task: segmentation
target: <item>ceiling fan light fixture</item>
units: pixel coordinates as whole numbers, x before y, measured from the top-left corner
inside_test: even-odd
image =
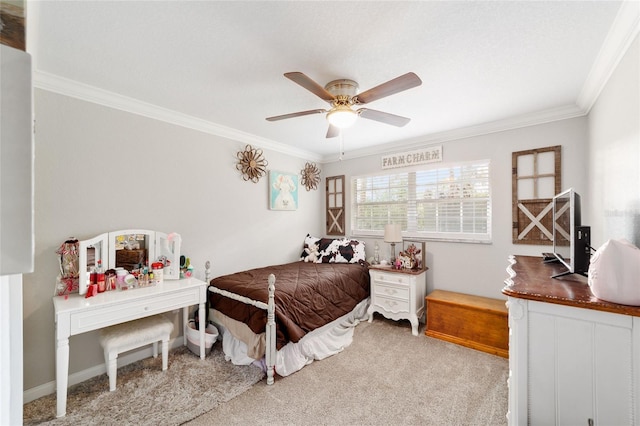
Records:
[[[346,105],[338,105],[329,111],[326,116],[329,123],[334,126],[342,129],[347,128],[354,124],[357,118],[357,113]]]
[[[331,110],[319,109],[298,112],[265,118],[269,122],[321,113],[326,114],[327,120],[330,124],[325,138],[333,138],[340,135],[340,130],[348,127],[354,124],[358,116],[368,120],[372,120],[391,125],[401,127],[409,123],[411,119],[367,108],[359,108],[354,111],[351,107],[370,103],[380,99],[421,85],[422,81],[415,73],[409,72],[372,88],[362,93],[358,93],[358,83],[352,80],[346,79],[333,80],[323,87],[301,72],[284,73],[287,78],[331,105]]]

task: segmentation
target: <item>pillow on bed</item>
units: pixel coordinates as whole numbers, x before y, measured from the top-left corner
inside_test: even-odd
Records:
[[[365,261],[365,243],[362,241],[354,240],[346,238],[341,238],[339,239],[320,239],[320,257],[317,263],[359,263],[360,260]]]
[[[361,241],[344,238],[317,238],[306,235],[304,248],[311,247],[317,243],[319,250],[319,254],[314,262],[319,263],[359,263],[360,260],[365,261],[365,243]],[[308,256],[308,251],[304,249],[300,260],[305,260]]]

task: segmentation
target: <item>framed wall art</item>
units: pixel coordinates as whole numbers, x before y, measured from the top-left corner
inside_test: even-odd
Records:
[[[513,244],[552,245],[553,220],[552,198],[561,191],[561,145],[548,147],[512,152],[512,240]]]
[[[271,210],[296,210],[298,205],[298,178],[297,174],[280,172],[278,171],[269,171],[269,206]]]
[[[326,235],[345,235],[345,175],[326,177]]]
[[[0,44],[6,45],[26,52],[26,40],[25,21],[26,23],[25,12],[26,0],[20,0],[16,1],[0,1]]]
[[[327,178],[325,190],[327,198],[326,204],[327,210],[327,235],[344,235],[344,218],[345,214],[344,207],[344,175],[339,176],[332,176]]]

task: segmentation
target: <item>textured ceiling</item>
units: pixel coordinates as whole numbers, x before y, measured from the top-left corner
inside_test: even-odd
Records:
[[[340,138],[326,139],[327,123],[322,114],[269,123],[264,117],[327,107],[325,102],[282,76],[285,72],[301,71],[322,85],[333,79],[346,78],[359,82],[361,92],[412,70],[424,81],[421,86],[371,103],[371,108],[411,118],[410,124],[401,129],[361,118],[342,134],[345,152],[430,140],[430,135],[541,112],[574,107],[622,3],[615,1],[402,2],[287,2],[105,1],[34,1],[28,10],[28,21],[37,23],[29,33],[37,73],[63,78],[215,125],[236,130],[248,140],[271,142],[327,158],[339,154]]]

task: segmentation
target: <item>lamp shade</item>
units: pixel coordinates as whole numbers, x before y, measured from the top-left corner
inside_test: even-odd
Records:
[[[397,243],[402,242],[401,226],[398,224],[386,224],[384,232],[384,241],[388,243]]]
[[[357,118],[357,113],[347,106],[343,105],[338,105],[328,112],[326,117],[330,124],[339,128],[345,128],[350,127],[354,123]]]

